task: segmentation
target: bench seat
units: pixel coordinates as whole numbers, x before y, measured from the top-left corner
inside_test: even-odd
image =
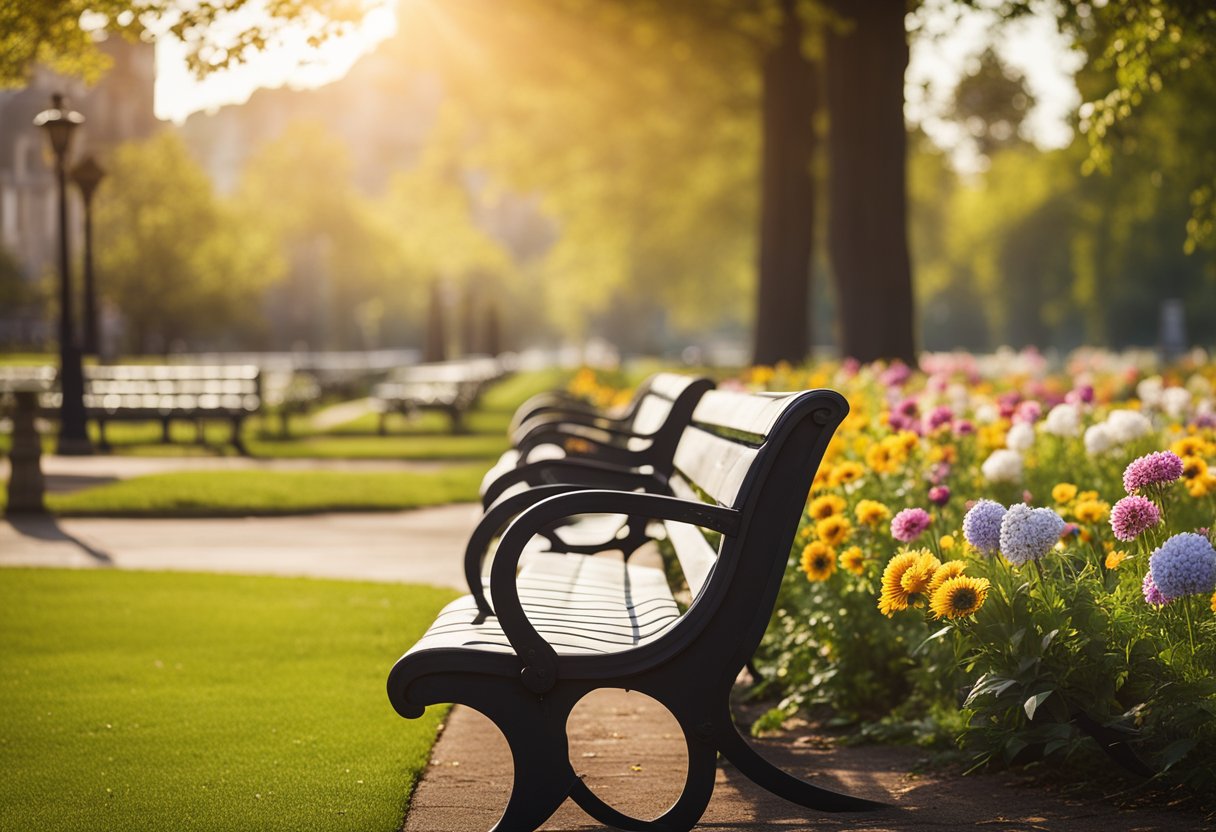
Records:
[[[529,552],[517,579],[521,602],[531,621],[560,655],[602,654],[629,649],[653,641],[681,616],[661,569],[626,563],[618,558],[536,552]],[[470,594],[447,605],[411,652],[443,648],[463,648],[508,653],[514,652],[496,617],[481,615],[475,600]]]

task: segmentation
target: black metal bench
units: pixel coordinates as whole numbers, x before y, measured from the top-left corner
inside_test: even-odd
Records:
[[[394,412],[411,419],[419,410],[438,410],[448,414],[453,434],[464,431],[464,415],[474,407],[487,387],[505,375],[503,365],[493,357],[478,358],[416,365],[395,370],[387,380],[375,385],[372,397],[373,404],[380,414],[379,433],[387,433],[387,417]]]
[[[730,760],[740,772],[775,794],[806,807],[826,811],[856,811],[877,808],[879,804],[824,790],[787,774],[756,753],[735,727],[729,707],[730,689],[760,641],[770,617],[811,482],[831,435],[849,409],[841,396],[828,390],[776,396],[711,391],[702,398],[676,449],[671,496],[560,485],[542,487],[501,538],[495,550],[489,580],[490,614],[469,595],[447,606],[421,640],[396,663],[388,679],[389,700],[401,716],[417,719],[431,703],[457,702],[479,710],[495,722],[510,744],[515,770],[513,790],[496,830],[534,830],[568,797],[600,822],[625,829],[688,830],[699,820],[712,794],[718,752]],[[566,721],[577,701],[600,687],[644,692],[664,705],[682,726],[688,752],[687,778],[680,798],[659,818],[647,822],[625,816],[595,796],[573,770],[568,754]],[[662,571],[594,555],[539,553],[517,568],[532,537],[572,516],[608,512],[649,518],[664,525],[694,600],[682,614]],[[703,530],[718,533],[713,544]]]
[[[548,442],[507,451],[483,479],[481,491],[485,516],[470,538],[465,557],[465,569],[472,592],[480,604],[485,604],[480,577],[482,562],[491,541],[517,513],[532,502],[539,486],[566,485],[671,494],[668,480],[673,471],[676,446],[699,400],[714,384],[708,379],[661,372],[641,384],[622,418],[609,420],[589,410],[580,420],[560,421],[550,412],[530,429],[520,429],[525,440],[542,435]],[[549,550],[582,553],[610,549],[621,552],[626,558],[648,539],[648,518],[600,515],[566,523],[543,532]],[[530,451],[547,448],[559,456],[548,456],[528,462]],[[582,448],[564,444],[572,439],[585,444]],[[590,437],[586,431],[607,431],[598,437]]]
[[[170,423],[175,420],[187,420],[195,423],[199,440],[203,439],[203,424],[205,420],[220,419],[231,423],[231,444],[241,453],[247,452],[240,435],[243,420],[259,410],[262,404],[260,370],[252,365],[102,365],[86,367],[84,403],[88,417],[98,423],[100,448],[110,448],[106,435],[106,423],[116,421],[160,421],[163,441],[170,442]],[[58,412],[61,395],[58,391],[44,394],[41,404],[43,411],[52,414]]]

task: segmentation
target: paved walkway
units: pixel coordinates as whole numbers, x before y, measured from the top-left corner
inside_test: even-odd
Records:
[[[457,505],[391,514],[342,514],[280,518],[159,520],[27,518],[0,524],[0,565],[94,568],[176,569],[418,582],[463,588],[459,556],[479,512],[475,505]],[[765,793],[724,762],[718,772],[716,791],[699,828],[761,831],[841,828],[866,832],[901,829],[913,832],[974,828],[1082,832],[1174,832],[1212,828],[1193,815],[1152,807],[1124,813],[1105,801],[1073,799],[1002,776],[966,777],[910,774],[923,763],[916,749],[875,747],[844,748],[811,731],[794,731],[782,739],[759,742],[762,752],[783,768],[820,785],[887,802],[893,808],[859,815],[826,815],[803,810]],[[588,784],[604,801],[633,816],[654,817],[676,798],[683,780],[685,753],[680,730],[666,709],[641,694],[614,691],[594,693],[578,705],[570,721],[571,759]],[[431,764],[415,794],[403,832],[465,832],[492,828],[505,803],[513,775],[505,742],[488,720],[468,708],[456,708],[433,751]],[[603,829],[568,801],[542,829],[554,832]]]
[[[120,568],[226,572],[423,583],[465,589],[460,555],[481,510],[476,505],[460,504],[409,512],[330,514],[289,517],[223,519],[135,519],[26,517],[0,522],[0,566],[45,566],[75,568]]]

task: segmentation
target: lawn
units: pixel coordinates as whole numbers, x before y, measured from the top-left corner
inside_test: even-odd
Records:
[[[330,511],[376,511],[409,509],[458,502],[476,501],[485,465],[461,465],[434,472],[266,471],[248,470],[194,471],[147,475],[62,494],[47,494],[47,508],[58,516],[120,516],[135,517],[284,515]],[[0,510],[6,501],[7,493],[0,488]]]
[[[390,665],[420,634],[452,592],[425,587],[296,579],[96,571],[5,570],[0,577],[0,760],[0,829],[56,832],[69,829],[146,830],[397,830],[414,784],[424,768],[442,711],[434,708],[422,721],[404,721],[392,712],[383,689]]]

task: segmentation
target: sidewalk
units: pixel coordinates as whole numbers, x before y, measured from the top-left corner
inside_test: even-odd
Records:
[[[419,582],[464,589],[460,554],[480,511],[475,505],[456,505],[390,514],[341,514],[278,518],[158,520],[29,518],[0,522],[0,565],[88,568],[173,569]],[[842,748],[812,731],[795,731],[782,738],[758,742],[763,753],[786,770],[819,785],[890,803],[892,809],[856,815],[830,815],[801,810],[753,785],[725,763],[719,768],[714,796],[698,828],[764,831],[838,828],[868,832],[980,828],[1058,832],[1179,832],[1209,828],[1195,815],[1151,807],[1123,813],[1102,800],[1068,798],[1006,775],[965,777],[912,774],[924,763],[917,749],[880,747]],[[684,780],[685,750],[679,727],[665,709],[641,694],[601,690],[579,704],[570,721],[571,760],[592,789],[608,803],[635,817],[655,817],[676,798]],[[454,708],[433,752],[430,767],[415,793],[403,832],[465,832],[492,828],[511,789],[512,765],[506,743],[488,720],[468,708]],[[603,829],[568,800],[542,829],[558,832]],[[392,742],[390,722],[384,741]]]

